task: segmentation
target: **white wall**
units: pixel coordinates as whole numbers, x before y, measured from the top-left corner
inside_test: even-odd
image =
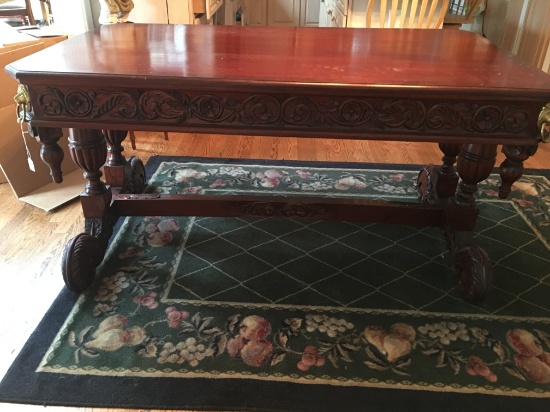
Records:
[[[93,22],[91,9],[89,0],[50,0],[52,11],[54,18],[54,25],[57,31],[60,31],[70,36],[80,34],[90,30],[94,27]]]
[[[100,8],[101,8],[99,0],[89,0],[92,15],[92,19],[94,27],[99,27],[99,22]]]

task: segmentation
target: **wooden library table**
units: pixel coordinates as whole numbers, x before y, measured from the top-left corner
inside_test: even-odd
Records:
[[[373,221],[391,223],[439,226],[443,229],[464,298],[478,302],[485,295],[493,274],[487,254],[470,241],[478,213],[474,201],[478,183],[487,178],[494,165],[498,144],[507,156],[500,168],[500,198],[505,198],[523,170],[523,161],[535,154],[539,141],[548,139],[549,108],[543,109],[550,100],[550,76],[521,62],[474,33],[457,30],[287,28],[121,24],[101,27],[9,65],[6,70],[26,88],[28,100],[26,118],[36,139],[43,145],[42,155],[55,181],[61,181],[62,152],[57,142],[64,127],[72,129],[69,143],[72,159],[83,170],[87,183],[81,197],[86,230],[69,242],[64,252],[63,275],[67,286],[79,292],[91,284],[118,215],[267,216]],[[121,150],[128,130],[145,130],[186,132],[428,142],[438,142],[443,154],[441,166],[421,168],[418,181],[419,203],[407,203],[309,198],[142,194],[145,182],[143,165],[138,158],[124,159]],[[105,165],[105,183],[100,168]]]

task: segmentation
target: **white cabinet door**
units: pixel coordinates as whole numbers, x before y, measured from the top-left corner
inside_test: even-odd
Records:
[[[319,21],[319,27],[328,27],[328,15],[327,13],[328,9],[328,1],[330,0],[320,0]]]
[[[347,16],[342,13],[341,9],[337,6],[332,10],[331,22],[330,27],[339,27],[343,28],[348,26],[346,24],[347,20]]]
[[[319,26],[320,7],[321,1],[319,0],[301,0],[300,25],[302,27],[315,27]]]
[[[347,14],[348,6],[348,0],[334,0],[335,6],[340,10],[343,15],[345,15]]]
[[[300,0],[267,0],[267,20],[268,26],[275,27],[298,27],[300,24]]]
[[[244,5],[243,15],[242,17],[243,21],[243,25],[256,26],[267,26],[267,0],[245,0]]]
[[[319,13],[319,27],[347,27],[347,16],[342,13],[335,0],[325,0],[321,2],[321,7]]]

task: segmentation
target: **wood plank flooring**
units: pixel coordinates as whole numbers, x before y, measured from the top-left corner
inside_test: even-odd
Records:
[[[46,213],[15,198],[8,184],[1,184],[0,189],[0,278],[3,282],[0,300],[0,377],[4,375],[13,360],[63,286],[60,271],[61,256],[65,242],[83,230],[83,221],[79,202],[74,200],[51,213]],[[219,158],[248,158],[265,159],[370,162],[392,163],[425,164],[429,163],[440,164],[441,154],[436,144],[418,144],[407,142],[377,142],[318,139],[182,134],[170,133],[169,140],[165,141],[162,133],[137,132],[137,150],[131,150],[129,141],[125,142],[125,156],[137,155],[145,162],[151,155],[180,155]],[[550,145],[541,145],[537,154],[524,165],[530,168],[548,168],[550,164]],[[68,408],[48,407],[46,411],[59,412],[124,412],[124,409]],[[0,405],[0,410],[8,412],[35,412],[43,410],[43,406],[14,405]],[[505,158],[499,152],[497,166]]]

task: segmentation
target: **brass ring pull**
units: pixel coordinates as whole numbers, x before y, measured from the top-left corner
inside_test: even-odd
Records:
[[[539,116],[538,123],[539,128],[540,126],[541,134],[541,139],[544,144],[550,142],[550,102],[542,110]]]

